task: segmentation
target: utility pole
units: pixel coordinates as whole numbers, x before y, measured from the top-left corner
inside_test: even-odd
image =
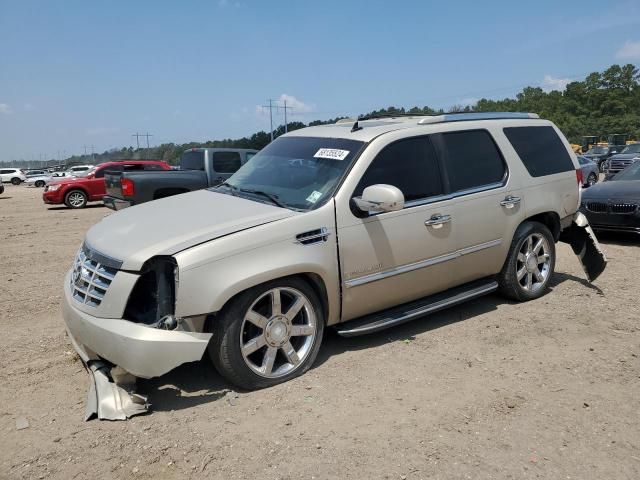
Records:
[[[147,133],[143,135],[139,135],[142,136],[146,137],[147,144],[147,148],[150,148],[149,141],[149,137],[150,137],[154,136],[152,135],[147,132]]]
[[[140,134],[136,132],[136,133],[132,135],[132,137],[136,137],[137,147],[138,150],[140,148],[139,143],[139,137],[144,135],[142,135]]]
[[[286,134],[288,131],[287,110],[288,109],[292,109],[292,107],[287,106],[287,104],[286,100],[287,99],[283,100],[284,106],[278,108],[283,108],[284,112],[285,132]]]
[[[274,138],[273,129],[273,114],[272,116],[273,109],[280,110],[278,109],[283,109],[284,113],[285,133],[289,132],[288,131],[287,110],[291,110],[293,108],[287,105],[286,100],[283,100],[283,105],[274,104],[272,99],[269,99],[269,105],[263,105],[262,108],[269,108],[270,120],[270,126],[271,142]]]
[[[269,99],[269,105],[264,105],[261,107],[265,108],[269,107],[270,121],[270,136],[272,142],[274,138],[273,135],[273,121],[272,114],[273,106],[272,99]]]

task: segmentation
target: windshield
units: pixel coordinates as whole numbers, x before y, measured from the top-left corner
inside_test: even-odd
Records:
[[[617,181],[620,180],[640,180],[640,162],[635,162],[624,170],[620,172],[611,179]]]
[[[222,185],[211,190],[245,196],[260,201],[269,201],[264,194],[274,197],[282,206],[299,210],[310,210],[318,207],[331,196],[353,160],[364,146],[364,142],[334,138],[296,137],[283,137],[274,141],[253,157]]]
[[[640,153],[640,143],[636,143],[638,144],[632,144],[625,147],[621,152],[623,154],[627,154]]]
[[[585,153],[588,155],[596,155],[607,154],[609,149],[607,148],[609,147],[599,146],[595,146],[590,149]]]

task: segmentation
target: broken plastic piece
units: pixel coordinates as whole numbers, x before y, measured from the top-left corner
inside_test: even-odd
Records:
[[[574,216],[573,221],[571,226],[563,231],[560,240],[566,243],[569,243],[580,262],[588,280],[592,282],[599,277],[606,267],[607,261],[606,257],[600,246],[598,241],[584,214],[577,212]]]
[[[87,368],[90,375],[90,382],[85,415],[85,421],[91,420],[96,415],[98,419],[117,420],[124,420],[132,416],[148,412],[150,406],[147,401],[147,397],[134,392],[135,378],[123,370],[100,360],[92,360],[87,363]]]

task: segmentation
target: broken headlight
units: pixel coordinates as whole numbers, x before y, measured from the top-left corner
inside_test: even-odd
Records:
[[[160,320],[168,316],[173,316],[175,312],[175,302],[178,279],[178,267],[174,257],[155,257],[144,264],[139,277],[129,297],[125,311],[124,318],[140,324],[157,325]]]

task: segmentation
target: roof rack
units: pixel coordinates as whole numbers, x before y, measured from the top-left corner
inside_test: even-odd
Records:
[[[534,113],[516,112],[479,112],[475,113],[450,113],[439,115],[427,116],[418,121],[418,125],[424,125],[438,123],[464,121],[496,119],[540,119],[539,115]]]

